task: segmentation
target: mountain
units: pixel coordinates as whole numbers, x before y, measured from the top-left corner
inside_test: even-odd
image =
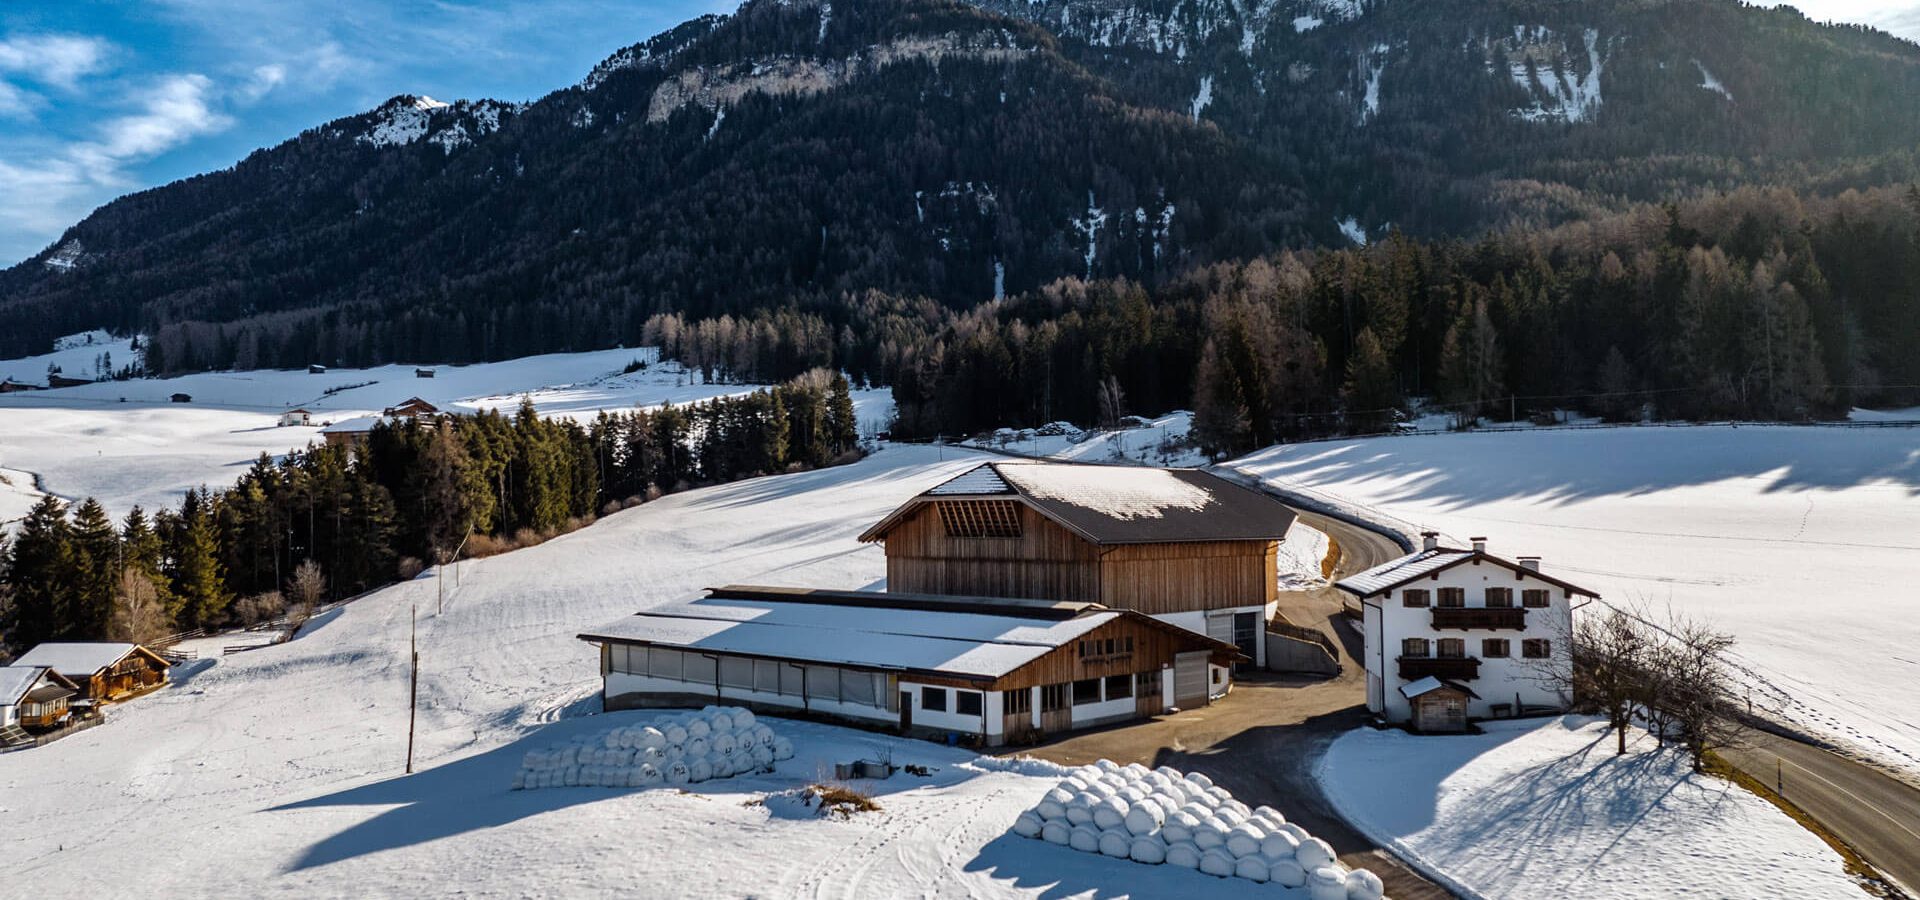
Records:
[[[1729,0],[1248,0],[981,0],[749,0],[735,15],[702,17],[612,55],[578,83],[527,104],[403,97],[252,154],[232,168],[127,196],[100,208],[45,251],[0,275],[0,356],[40,351],[55,336],[95,327],[152,333],[151,362],[161,369],[429,359],[454,362],[637,342],[650,316],[678,311],[690,319],[797,309],[840,328],[882,306],[906,321],[927,318],[910,297],[955,311],[1069,276],[1157,282],[1195,267],[1291,247],[1352,245],[1396,231],[1431,238],[1556,225],[1670,197],[1766,183],[1824,193],[1914,178],[1920,130],[1920,47],[1866,29],[1814,25],[1790,9],[1753,9]]]

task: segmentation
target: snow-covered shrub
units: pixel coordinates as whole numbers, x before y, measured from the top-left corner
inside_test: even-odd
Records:
[[[576,738],[563,744],[528,751],[511,784],[516,790],[569,786],[629,787],[677,786],[755,772],[771,771],[775,762],[793,757],[793,744],[743,708],[710,706],[699,711],[669,715],[641,725],[623,726]]]
[[[1122,766],[1105,759],[1071,770],[1031,809],[1021,813],[1011,828],[1018,835],[1143,864],[1166,864],[1257,883],[1271,881],[1288,888],[1307,888],[1313,900],[1381,900],[1381,879],[1367,870],[1347,871],[1337,860],[1331,847],[1268,806],[1250,808],[1200,773],[1183,773],[1165,766],[1151,770],[1137,764]]]

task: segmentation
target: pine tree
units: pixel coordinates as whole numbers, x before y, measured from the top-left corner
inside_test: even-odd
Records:
[[[175,545],[172,549],[174,567],[171,586],[179,611],[175,616],[179,623],[196,627],[216,626],[222,623],[232,599],[226,585],[213,518],[212,502],[206,490],[190,493],[181,513]]]
[[[857,415],[850,393],[849,385],[844,375],[836,370],[829,382],[826,416],[826,429],[828,437],[829,462],[855,450],[858,446],[859,434]]]
[[[1215,458],[1246,451],[1252,447],[1252,428],[1247,403],[1236,379],[1223,360],[1216,341],[1210,339],[1204,344],[1195,380],[1195,408],[1192,423],[1192,435],[1204,453]]]
[[[16,528],[7,562],[6,573],[12,594],[10,607],[6,611],[5,633],[14,648],[25,649],[42,642],[68,636],[66,590],[76,577],[77,569],[72,534],[64,502],[51,495],[46,495],[36,502]]]
[[[97,639],[105,634],[120,579],[121,551],[119,537],[104,508],[95,499],[87,498],[73,516],[73,534],[76,578],[68,587],[69,607],[64,617],[63,632],[78,638]]]
[[[1392,422],[1392,410],[1400,403],[1392,366],[1384,347],[1368,326],[1362,329],[1355,341],[1354,352],[1349,358],[1342,394],[1351,428],[1357,433],[1365,434],[1382,432]]]
[[[1488,403],[1503,391],[1501,373],[1503,366],[1497,333],[1489,315],[1487,302],[1483,299],[1464,306],[1443,341],[1441,361],[1441,379],[1443,395],[1454,408],[1454,413],[1461,428],[1471,425],[1487,407]]]

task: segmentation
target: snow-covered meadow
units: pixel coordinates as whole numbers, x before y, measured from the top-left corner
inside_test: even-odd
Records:
[[[1133,428],[1084,430],[1065,422],[1034,428],[1017,429],[1004,428],[981,438],[967,440],[966,444],[999,449],[1031,456],[1047,456],[1064,460],[1096,463],[1111,462],[1141,465],[1185,467],[1203,465],[1207,459],[1187,441],[1191,430],[1192,412],[1176,411],[1148,420]]]
[[[136,503],[151,508],[174,504],[189,488],[227,485],[262,453],[280,455],[318,440],[324,424],[372,414],[416,396],[448,410],[512,412],[529,399],[543,415],[590,419],[598,412],[690,402],[753,391],[758,385],[709,384],[672,362],[659,362],[653,347],[540,356],[473,365],[432,367],[434,378],[418,378],[415,365],[392,365],[366,369],[332,369],[320,375],[293,369],[200,373],[169,378],[102,382],[70,388],[0,395],[0,467],[39,475],[44,489],[67,498],[96,497],[117,517]],[[128,340],[79,347],[25,360],[0,361],[0,376],[43,382],[48,360],[61,362],[69,374],[82,373],[80,357],[110,351],[115,360],[132,359]],[[883,429],[893,410],[888,390],[856,391],[855,399],[865,432]],[[20,516],[25,505],[0,484],[0,523]],[[280,413],[297,407],[312,411],[312,426],[279,426]],[[650,363],[647,369],[623,374],[621,370],[636,359]],[[191,403],[170,403],[176,392],[190,395]]]
[[[1354,730],[1334,742],[1316,772],[1334,805],[1365,834],[1431,872],[1441,871],[1463,897],[1553,897],[1571,900],[1662,900],[1673,897],[1772,898],[1856,898],[1863,895],[1835,851],[1766,801],[1723,779],[1692,774],[1682,752],[1654,750],[1651,738],[1637,731],[1628,756],[1618,757],[1603,721],[1564,716],[1556,719],[1483,723],[1484,735],[1420,737],[1397,731]]]
[[[1313,443],[1273,447],[1231,463],[1235,467],[1283,487],[1415,530],[1433,528],[1457,545],[1483,534],[1496,554],[1544,556],[1543,569],[1600,592],[1607,601],[1677,609],[1737,636],[1737,658],[1749,668],[1755,706],[1775,707],[1789,722],[1890,765],[1920,773],[1920,722],[1909,711],[1920,705],[1920,658],[1912,650],[1916,562],[1920,557],[1920,429],[1705,426],[1431,435]]]

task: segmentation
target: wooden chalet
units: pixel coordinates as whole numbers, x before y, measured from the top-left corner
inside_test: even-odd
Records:
[[[113,642],[49,642],[38,645],[14,662],[16,666],[39,666],[52,669],[76,685],[80,699],[98,703],[126,699],[161,687],[167,682],[170,663],[156,653],[137,644]]]
[[[9,376],[9,378],[0,379],[0,394],[44,390],[42,386],[13,381]]]
[[[925,736],[966,735],[986,745],[1026,742],[1045,736],[1209,703],[1208,669],[1231,665],[1240,655],[1233,646],[1135,612],[1081,602],[880,592],[834,591],[736,585],[711,590],[705,599],[649,609],[578,637],[600,646],[604,704],[607,709],[725,703],[790,714],[796,711]]]
[[[1277,499],[1198,470],[1033,462],[995,462],[982,465],[914,497],[862,534],[861,541],[885,543],[888,588],[897,591],[997,597],[1039,597],[1137,611],[1237,645],[1247,659],[1264,664],[1264,624],[1278,598],[1277,553],[1296,515]]]
[[[82,386],[94,383],[91,379],[69,377],[58,373],[50,373],[48,377],[48,388],[53,389],[68,388]]]
[[[69,701],[79,693],[79,685],[47,666],[17,665],[0,667],[0,747],[27,742],[32,733],[48,731],[65,724],[70,718]]]
[[[439,408],[428,401],[416,396],[386,409],[382,411],[382,416],[404,418],[413,418],[436,415],[440,412]]]

